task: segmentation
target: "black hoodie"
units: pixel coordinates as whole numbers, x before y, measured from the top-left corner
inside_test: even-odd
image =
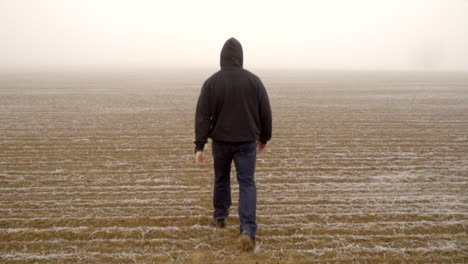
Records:
[[[241,44],[234,38],[230,38],[225,43],[222,49],[220,57],[220,62],[221,70],[215,73],[204,82],[197,104],[195,120],[195,138],[196,150],[203,150],[208,137],[216,141],[227,142],[249,142],[258,140],[264,143],[271,139],[272,131],[272,121],[270,104],[267,92],[261,81],[257,76],[243,68],[243,53]]]

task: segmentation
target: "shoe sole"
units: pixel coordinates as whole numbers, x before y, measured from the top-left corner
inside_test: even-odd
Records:
[[[244,251],[249,251],[253,250],[255,245],[250,236],[246,234],[242,234],[240,238],[240,240],[243,252]]]

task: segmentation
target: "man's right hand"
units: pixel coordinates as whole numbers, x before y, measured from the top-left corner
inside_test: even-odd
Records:
[[[205,156],[203,152],[204,151],[197,151],[195,156],[195,160],[198,165],[201,166],[206,166],[207,164]]]
[[[257,143],[257,153],[261,153],[264,152],[265,148],[266,148],[266,144],[263,143],[259,141]]]

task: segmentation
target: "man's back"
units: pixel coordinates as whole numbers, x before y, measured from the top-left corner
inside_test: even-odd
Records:
[[[217,72],[207,79],[203,85],[197,106],[195,130],[196,134],[196,149],[201,151],[208,137],[221,142],[246,142],[258,140],[265,144],[271,137],[271,112],[269,100],[267,93],[262,83],[258,77],[250,72],[242,68],[243,60],[242,48],[239,42],[232,38],[227,41],[222,50],[221,55],[221,70]]]

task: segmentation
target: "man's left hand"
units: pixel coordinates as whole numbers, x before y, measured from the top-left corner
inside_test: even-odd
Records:
[[[200,166],[206,166],[207,164],[205,156],[203,152],[204,151],[197,151],[195,155],[195,159],[196,163]]]

